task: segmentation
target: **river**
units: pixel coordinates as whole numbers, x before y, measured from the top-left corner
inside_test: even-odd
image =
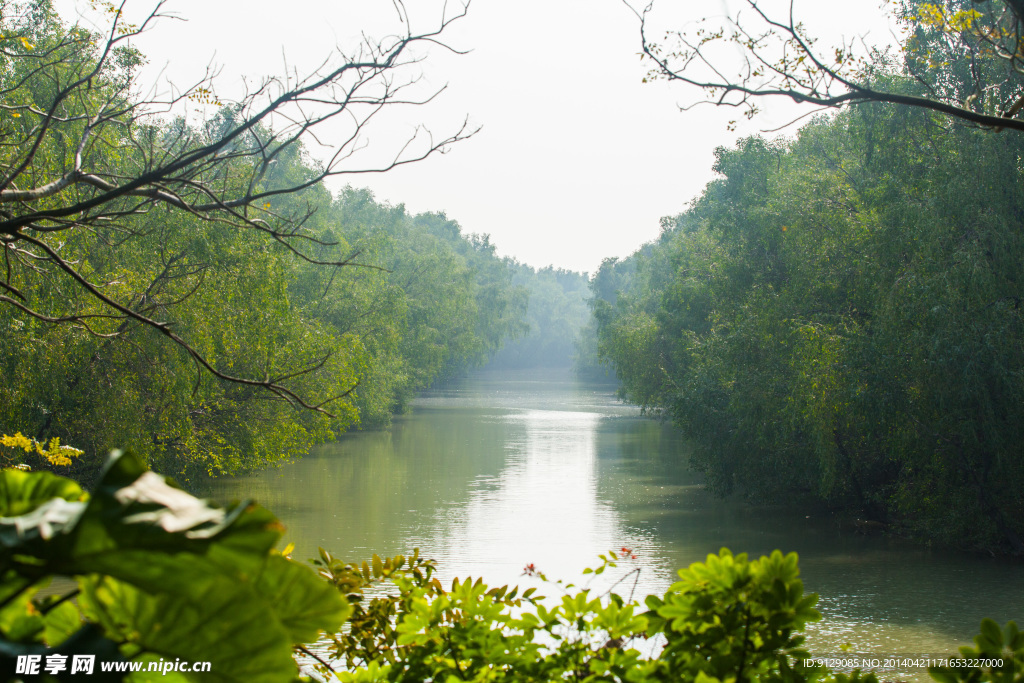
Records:
[[[776,549],[798,552],[806,590],[819,593],[823,620],[809,628],[808,643],[814,653],[838,653],[848,644],[851,652],[910,656],[955,654],[956,646],[970,641],[983,617],[1024,624],[1024,565],[929,548],[895,538],[844,533],[826,513],[749,506],[709,495],[685,463],[686,441],[670,427],[641,416],[636,408],[616,401],[614,387],[575,382],[565,372],[483,373],[419,398],[410,414],[397,417],[388,431],[354,433],[278,470],[210,483],[204,494],[223,501],[251,497],[281,516],[297,558],[312,558],[320,545],[346,560],[368,559],[373,552],[392,555],[417,549],[439,562],[441,579],[479,575],[492,585],[523,583],[522,568],[531,563],[550,577],[577,580],[583,567],[598,565],[597,554],[628,546],[642,569],[637,595],[663,591],[675,579],[675,571],[724,547],[756,557]],[[924,679],[921,670],[887,670],[886,678]]]

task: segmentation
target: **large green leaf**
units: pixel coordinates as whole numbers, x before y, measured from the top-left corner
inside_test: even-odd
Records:
[[[46,472],[29,472],[13,469],[0,470],[0,547],[7,551],[0,555],[0,571],[12,566],[14,552],[21,551],[27,546],[43,547],[50,540],[64,533],[74,526],[85,509],[87,496],[75,482]],[[37,576],[39,572],[29,572],[33,576]]]
[[[308,643],[314,641],[322,630],[333,632],[339,631],[353,609],[335,587],[319,577],[308,567],[297,564],[279,555],[267,557],[266,565],[253,586],[255,591],[268,602],[288,632],[290,641],[296,643]]]
[[[0,567],[10,566],[29,578],[49,574],[77,575],[102,572],[159,592],[163,584],[182,585],[167,554],[186,553],[205,555],[223,571],[231,571],[243,577],[253,576],[280,535],[281,525],[271,513],[257,506],[242,503],[226,509],[213,506],[175,487],[151,471],[130,453],[112,453],[99,484],[87,504],[54,497],[21,516],[0,519],[0,544],[9,549]],[[48,488],[32,482],[43,473],[17,473],[25,476],[8,478],[9,498],[29,500],[31,491],[62,490],[56,483],[43,476]]]
[[[40,644],[17,644],[0,637],[0,671],[9,672],[15,670],[17,657],[23,655],[40,655],[44,657],[55,654],[69,656],[76,654],[88,653],[95,656],[97,662],[115,662],[124,660],[118,648],[118,644],[106,637],[102,629],[94,624],[85,624],[59,646],[52,649]],[[113,683],[122,680],[123,674],[105,673],[97,666],[93,674],[87,678],[92,683]],[[81,675],[73,675],[66,670],[55,677],[56,681],[82,681]]]
[[[99,484],[94,492],[76,539],[74,553],[76,557],[91,555],[113,547],[132,548],[151,548],[163,551],[186,550],[192,552],[203,552],[215,541],[249,556],[264,556],[278,540],[281,528],[275,517],[267,511],[247,503],[238,504],[228,509],[213,506],[175,487],[164,478],[148,470],[139,459],[128,453],[114,453],[109,460]]]
[[[182,600],[173,595],[150,595],[124,582],[102,577],[86,581],[83,597],[88,615],[98,620],[111,637],[125,640],[145,652],[154,653],[166,659],[180,658],[192,662],[211,662],[211,672],[190,674],[194,680],[269,683],[292,679],[296,672],[288,633],[264,598],[253,591],[251,587],[221,575],[205,582],[207,588],[202,600]]]
[[[232,681],[291,681],[297,673],[291,655],[292,644],[314,641],[322,630],[338,631],[351,609],[335,588],[308,569],[270,552],[282,529],[274,515],[249,503],[224,509],[195,498],[149,470],[132,454],[114,453],[87,503],[57,498],[39,502],[23,515],[5,519],[6,566],[0,588],[10,587],[9,597],[25,589],[35,578],[55,574],[77,576],[83,591],[77,602],[90,625],[77,627],[77,610],[62,604],[49,624],[27,609],[28,592],[18,596],[4,622],[6,634],[37,641],[46,634],[64,650],[82,643],[108,649],[113,642],[121,643],[121,652],[134,658],[154,656],[213,664],[211,673],[189,675],[189,680]],[[48,652],[43,643],[16,644],[0,637],[8,657],[26,653],[25,646]],[[11,479],[12,498],[31,488],[35,472]],[[94,633],[102,633],[103,643],[92,642]],[[51,484],[49,490],[70,490]]]
[[[60,554],[67,544],[61,540],[66,539],[79,520],[86,509],[86,503],[78,501],[70,501],[60,498],[54,498],[19,516],[0,518],[0,546],[6,549],[10,554],[2,566],[7,567],[17,560],[12,554],[16,552],[42,559],[52,552]],[[39,572],[39,563],[31,561],[26,562],[22,560],[21,564],[26,565],[30,574],[36,576]]]
[[[83,625],[80,611],[75,603],[69,600],[63,600],[58,605],[47,608],[44,615],[45,630],[44,635],[44,641],[51,646],[59,646],[76,633]],[[55,600],[60,598],[53,596]]]
[[[15,517],[26,514],[51,499],[58,498],[68,501],[84,501],[87,496],[76,482],[47,472],[30,472],[14,469],[0,470],[0,517]]]
[[[31,601],[40,586],[35,585],[25,589],[14,595],[10,601],[0,607],[0,632],[5,639],[20,643],[29,643],[38,641],[41,637],[45,626],[43,616],[36,610],[32,608]]]

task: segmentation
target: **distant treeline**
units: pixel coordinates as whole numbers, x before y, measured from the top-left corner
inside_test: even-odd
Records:
[[[760,500],[789,501],[801,495],[824,500],[858,515],[958,547],[1019,554],[1024,552],[1024,335],[1021,304],[1024,293],[1024,137],[952,124],[929,113],[884,105],[865,105],[807,125],[791,140],[744,139],[733,149],[718,149],[715,170],[720,175],[684,213],[664,221],[660,239],[623,260],[606,259],[592,283],[600,355],[613,363],[626,398],[676,423],[694,442],[692,461],[718,492],[738,491]]]
[[[529,331],[517,339],[509,341],[492,358],[488,367],[494,369],[558,368],[571,368],[576,352],[581,330],[591,317],[587,301],[589,297],[589,279],[587,274],[551,267],[538,269],[510,260],[514,284],[528,293],[528,305],[525,320]]]

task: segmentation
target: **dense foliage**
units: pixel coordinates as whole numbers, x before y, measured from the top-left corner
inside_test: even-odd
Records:
[[[777,552],[753,562],[724,550],[680,572],[680,580],[661,596],[648,596],[645,607],[613,592],[556,583],[549,585],[563,594],[552,600],[535,595],[537,589],[489,588],[480,580],[455,580],[447,591],[431,576],[432,564],[414,561],[407,570],[399,557],[385,564],[375,557],[374,568],[341,563],[325,553],[321,562],[332,581],[346,593],[381,582],[394,583],[399,594],[374,598],[365,613],[378,615],[376,619],[353,619],[351,631],[335,639],[334,654],[342,668],[342,681],[494,680],[525,681],[589,680],[593,681],[765,680],[808,681],[822,677],[827,670],[809,663],[798,631],[808,622],[821,618],[813,607],[817,596],[805,596],[798,575],[796,555]],[[651,638],[664,638],[664,647],[655,648],[657,656],[645,657],[636,646]],[[617,566],[618,553],[602,556],[604,563],[591,573],[598,575]],[[538,575],[533,566],[526,573]]]
[[[600,353],[614,364],[628,398],[675,421],[695,442],[693,462],[721,493],[737,489],[761,499],[815,496],[867,518],[965,549],[1024,554],[1024,331],[1021,272],[1024,268],[1024,140],[1019,133],[978,128],[923,109],[868,101],[808,124],[792,139],[745,138],[733,149],[718,149],[714,180],[685,212],[664,222],[661,238],[623,262],[607,261],[593,282]],[[1020,107],[1019,42],[1005,30],[1020,23],[1019,3],[909,0],[897,5],[909,32],[899,60],[879,53],[866,72],[880,90],[958,102],[985,109],[1018,99],[1005,116],[1015,116]]]
[[[686,211],[667,223],[659,241],[622,262],[606,262],[594,282],[601,352],[614,363],[626,397],[677,422],[695,442],[694,463],[720,492],[738,489],[761,498],[778,499],[803,493],[856,509],[876,521],[899,524],[958,547],[1024,553],[1024,433],[1024,320],[1021,313],[1024,203],[1020,168],[1024,139],[960,127],[944,128],[928,114],[881,105],[865,105],[836,117],[815,121],[791,140],[744,139],[735,149],[719,149],[715,169],[720,175]],[[614,297],[600,288],[614,282]]]
[[[487,359],[520,325],[526,297],[511,285],[510,273],[485,240],[462,235],[457,224],[440,216],[410,216],[402,208],[378,204],[368,192],[348,189],[334,199],[324,196],[311,230],[340,244],[320,250],[342,252],[356,246],[360,265],[336,268],[307,263],[245,234],[198,227],[186,218],[176,221],[166,217],[143,238],[106,249],[91,243],[65,245],[66,252],[90,261],[95,278],[118,282],[125,290],[174,300],[174,323],[194,343],[214,352],[221,366],[263,373],[298,368],[329,351],[329,359],[296,386],[317,396],[347,395],[329,407],[334,416],[294,408],[252,389],[216,380],[196,369],[188,355],[164,344],[160,335],[139,326],[128,329],[115,341],[30,319],[11,308],[0,309],[0,324],[12,332],[0,338],[0,362],[8,379],[0,391],[0,424],[43,440],[58,437],[90,453],[103,453],[122,438],[150,462],[179,473],[231,472],[263,466],[305,452],[311,444],[334,437],[360,421],[365,425],[385,424],[418,390]],[[163,256],[174,244],[176,262],[168,267]],[[158,277],[170,267],[180,273],[165,281]],[[153,263],[153,274],[143,270],[147,262]]]
[[[0,3],[0,209],[0,235],[4,249],[0,290],[0,434],[22,432],[39,443],[60,439],[89,453],[74,464],[77,477],[97,471],[99,454],[127,445],[148,462],[178,474],[238,472],[287,459],[358,424],[384,424],[419,388],[483,361],[521,328],[525,297],[511,283],[511,273],[485,237],[464,235],[457,224],[441,215],[410,216],[403,208],[377,203],[367,191],[346,189],[332,197],[322,182],[337,170],[306,155],[298,134],[323,120],[304,121],[297,131],[268,123],[258,100],[221,104],[206,88],[188,91],[218,112],[200,123],[148,115],[157,104],[136,101],[136,72],[144,57],[118,41],[144,28],[115,23],[107,37],[64,24],[46,1]],[[310,97],[350,96],[394,67],[391,57],[380,65],[359,68],[360,81],[328,83]],[[20,453],[0,448],[0,462],[20,462]],[[281,95],[300,102],[301,87]]]
[[[804,594],[795,554],[774,553],[753,561],[725,550],[679,572],[680,579],[661,596],[648,596],[642,605],[613,591],[630,583],[634,568],[602,590],[550,582],[531,565],[525,571],[562,595],[545,599],[535,589],[491,588],[478,579],[455,580],[446,590],[434,576],[434,563],[415,554],[354,564],[341,562],[321,550],[320,576],[271,550],[281,527],[271,514],[249,503],[218,509],[175,488],[129,455],[113,456],[98,487],[88,496],[72,481],[43,472],[0,470],[0,680],[76,680],[85,674],[71,670],[75,655],[93,655],[96,680],[163,681],[295,681],[294,647],[310,663],[335,670],[343,681],[537,681],[645,682],[674,681],[875,682],[874,674],[831,672],[804,649],[801,628],[821,617],[814,607],[817,596]],[[930,672],[941,683],[962,681],[1019,683],[1024,677],[1024,636],[1012,621],[1003,629],[986,619],[973,647],[962,648],[959,665]],[[629,563],[629,549],[603,556],[591,579],[607,580],[620,563]],[[45,596],[38,592],[55,575],[71,576],[78,586]],[[165,670],[164,662],[210,662],[209,671]],[[156,671],[105,670],[102,666],[159,663]],[[974,657],[999,663],[971,666]]]

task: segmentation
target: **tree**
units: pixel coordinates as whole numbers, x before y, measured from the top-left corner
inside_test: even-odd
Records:
[[[1024,4],[1019,0],[901,0],[896,16],[907,29],[907,38],[902,48],[902,63],[889,52],[874,48],[858,49],[855,40],[825,51],[796,19],[792,0],[786,17],[780,18],[765,10],[763,0],[743,0],[749,16],[738,13],[723,20],[704,18],[694,30],[666,31],[663,42],[650,39],[648,20],[652,5],[639,12],[643,56],[654,62],[648,78],[682,82],[703,90],[711,104],[738,108],[748,119],[757,114],[762,97],[783,97],[828,109],[879,101],[930,110],[956,119],[999,130],[1006,128],[1024,131],[1024,119],[1017,118],[1024,105]],[[733,51],[721,48],[738,46],[743,56],[737,64],[727,65]]]
[[[409,71],[418,61],[416,46],[439,45],[442,32],[465,13],[466,5],[442,17],[435,28],[365,43],[351,55],[340,52],[309,75],[266,79],[234,102],[220,101],[210,76],[166,99],[139,99],[137,74],[144,59],[129,42],[161,17],[162,1],[136,26],[125,22],[122,5],[98,3],[111,17],[105,36],[62,22],[47,0],[0,3],[3,33],[0,47],[0,238],[5,256],[0,279],[0,303],[25,320],[70,327],[106,341],[144,329],[187,354],[199,372],[244,388],[267,392],[290,405],[327,413],[330,404],[353,390],[355,383],[339,393],[311,396],[299,388],[309,374],[328,367],[338,349],[307,342],[301,354],[237,371],[219,362],[216,345],[199,346],[184,330],[191,325],[175,316],[185,302],[200,296],[217,260],[170,235],[158,235],[175,224],[189,223],[177,237],[201,235],[211,250],[223,245],[225,235],[248,234],[232,248],[235,262],[254,286],[274,279],[256,265],[286,256],[330,269],[357,264],[358,249],[328,261],[317,258],[317,248],[330,245],[308,229],[316,207],[308,198],[326,178],[381,171],[421,160],[473,134],[466,123],[441,139],[419,129],[389,160],[376,167],[353,166],[352,156],[362,145],[362,133],[381,112],[401,104],[423,104],[432,99],[405,96],[417,78]],[[321,163],[304,163],[303,141],[327,129],[334,142]],[[129,256],[143,259],[127,268],[122,279],[97,280],[98,263]],[[217,116],[192,125],[182,112],[195,103],[217,106]],[[133,254],[133,246],[148,240],[158,246]],[[407,28],[411,25],[401,2],[396,4]]]
[[[1024,355],[1024,293],[1018,276],[1024,256],[1020,225],[1024,202],[1018,166],[1024,140],[964,126],[944,127],[924,110],[874,103],[811,121],[793,140],[744,139],[733,149],[718,149],[715,171],[721,174],[683,214],[668,220],[662,238],[617,265],[632,265],[632,278],[616,277],[617,264],[608,261],[593,283],[604,289],[595,309],[600,352],[613,363],[627,399],[670,418],[690,440],[689,460],[718,492],[733,490],[763,500],[812,496],[848,513],[955,547],[993,553],[1024,554],[1024,461],[1020,457]]]

